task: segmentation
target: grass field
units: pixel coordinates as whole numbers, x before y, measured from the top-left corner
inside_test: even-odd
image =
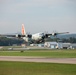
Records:
[[[60,64],[46,63],[36,63],[30,62],[32,63],[28,62],[13,62],[7,61],[9,62],[5,61],[0,61],[0,75],[76,75],[76,64]],[[35,50],[27,50],[23,52],[19,51],[13,51],[1,50],[0,52],[0,56],[39,56],[43,57],[58,58],[76,58],[76,50],[39,50],[33,49]]]
[[[76,64],[58,64],[44,63],[34,63],[30,62],[32,63],[18,62],[10,62],[0,61],[0,75],[76,75]]]
[[[19,51],[0,51],[0,56],[40,56],[44,57],[57,58],[76,58],[76,50],[27,50],[23,52]]]

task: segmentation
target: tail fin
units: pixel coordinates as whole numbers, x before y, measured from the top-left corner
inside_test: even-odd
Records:
[[[22,35],[26,35],[24,24],[22,24]]]

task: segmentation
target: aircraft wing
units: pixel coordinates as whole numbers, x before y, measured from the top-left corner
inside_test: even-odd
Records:
[[[50,37],[51,35],[54,36],[58,35],[59,34],[66,34],[70,32],[63,32],[59,33],[55,32],[57,33],[49,33],[45,34],[46,37]]]
[[[0,37],[11,37],[14,38],[12,37],[17,38],[25,37],[25,35],[17,34],[12,35],[10,34],[0,34]]]
[[[56,33],[59,34],[66,34],[70,32],[62,32],[60,33]]]
[[[46,38],[51,36],[53,34],[47,33],[45,34],[44,34],[43,38]]]
[[[51,36],[53,34],[51,33],[48,33],[44,35],[48,36]]]
[[[56,32],[51,34],[54,36],[55,36],[59,34],[66,34],[70,32],[62,32],[58,33]]]
[[[10,35],[4,34],[0,34],[0,37],[16,37],[16,35]]]

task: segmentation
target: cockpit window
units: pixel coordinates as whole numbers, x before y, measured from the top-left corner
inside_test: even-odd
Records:
[[[44,35],[44,33],[41,34]]]
[[[40,33],[39,35],[44,35],[44,33]]]

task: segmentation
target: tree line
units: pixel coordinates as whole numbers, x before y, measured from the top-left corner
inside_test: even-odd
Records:
[[[27,43],[25,41],[21,39],[11,38],[4,37],[0,37],[0,46],[12,46],[14,44],[21,45],[23,43]],[[65,38],[62,39],[58,38],[51,38],[44,40],[47,41],[53,41],[60,42],[60,41],[64,43],[76,43],[76,38],[72,37],[71,37],[67,39]]]
[[[47,41],[53,41],[66,43],[76,43],[76,38],[74,37],[69,37],[68,39],[66,38],[51,38],[44,40]]]
[[[68,38],[70,39],[65,39],[65,38],[61,40],[64,42],[75,43],[76,43],[76,38],[72,37]]]
[[[15,44],[19,45],[23,43],[23,40],[21,39],[10,38],[4,37],[0,37],[0,46],[10,46],[14,44]]]

